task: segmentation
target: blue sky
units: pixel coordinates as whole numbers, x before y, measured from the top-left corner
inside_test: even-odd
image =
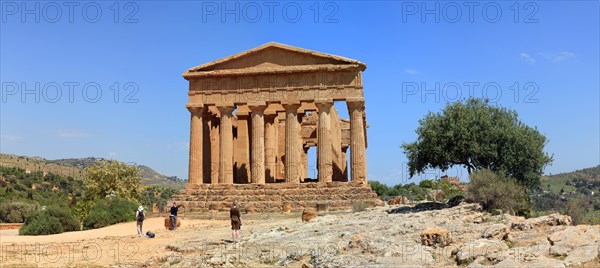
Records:
[[[181,74],[189,68],[273,41],[359,60],[368,65],[363,77],[367,109],[369,147],[367,151],[369,179],[391,184],[410,182],[406,172],[406,158],[399,146],[414,139],[418,121],[429,111],[439,112],[448,101],[469,97],[488,97],[498,104],[517,110],[522,121],[539,129],[550,140],[545,150],[554,156],[554,163],[545,170],[547,174],[575,170],[600,164],[599,1],[478,2],[426,1],[276,2],[152,1],[130,2],[48,2],[38,1],[20,2],[2,1],[0,28],[0,78],[2,85],[0,147],[2,153],[44,157],[48,159],[95,156],[148,165],[165,174],[187,178],[189,130],[189,113],[185,108],[188,87]],[[414,181],[443,174],[437,170],[413,179]],[[467,178],[463,169],[453,169],[447,173]],[[336,104],[342,115],[347,115],[344,104]],[[314,165],[314,149],[310,161]]]

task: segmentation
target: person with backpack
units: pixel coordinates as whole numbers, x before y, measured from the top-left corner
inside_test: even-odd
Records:
[[[145,219],[146,215],[145,215],[143,207],[141,205],[138,208],[137,212],[136,210],[137,231],[138,235],[141,237],[144,235],[142,229],[143,222]]]

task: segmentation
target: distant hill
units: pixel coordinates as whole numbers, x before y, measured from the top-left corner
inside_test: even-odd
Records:
[[[553,175],[545,176],[541,178],[541,186],[539,190],[533,193],[532,197],[537,210],[542,211],[559,211],[572,217],[574,222],[589,224],[600,224],[600,164],[599,166]]]
[[[18,167],[30,171],[41,171],[45,173],[53,173],[65,176],[70,176],[77,179],[83,179],[83,169],[90,166],[106,160],[107,159],[93,157],[81,158],[75,158],[51,160],[47,160],[41,157],[36,156],[34,157],[20,156],[8,154],[0,154],[0,165]],[[142,178],[141,184],[151,186],[156,186],[168,188],[179,189],[184,188],[185,182],[175,176],[167,176],[160,173],[145,165],[137,165],[134,163],[126,163],[138,167]]]
[[[565,193],[579,192],[585,195],[590,194],[595,188],[596,190],[595,194],[600,194],[600,165],[597,166],[569,172],[546,176],[541,177],[541,186],[543,190],[550,191],[554,193],[560,193],[561,190]],[[582,189],[588,189],[590,193]]]

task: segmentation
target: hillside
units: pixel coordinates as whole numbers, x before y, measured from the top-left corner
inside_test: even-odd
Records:
[[[572,216],[575,222],[592,224],[596,224],[600,223],[600,165],[598,166],[569,172],[546,176],[542,177],[539,191],[533,193],[533,199],[537,210],[544,211],[560,211],[568,214]]]
[[[587,188],[591,190],[595,188],[600,188],[600,164],[599,166],[574,171],[572,172],[563,173],[547,176],[542,177],[541,182],[542,189],[556,193],[560,193],[561,189],[565,192],[582,191],[576,189],[581,188]],[[600,191],[596,191],[597,194]]]
[[[12,167],[17,167],[31,171],[41,171],[45,173],[54,173],[63,176],[70,176],[77,179],[83,178],[83,169],[107,159],[93,157],[47,160],[41,157],[34,157],[20,156],[8,154],[0,154],[0,165]],[[142,179],[140,184],[151,186],[156,186],[168,188],[179,189],[183,188],[186,182],[174,176],[167,176],[160,173],[147,166],[141,165],[136,165],[139,168]],[[135,165],[134,163],[127,163],[131,165]]]

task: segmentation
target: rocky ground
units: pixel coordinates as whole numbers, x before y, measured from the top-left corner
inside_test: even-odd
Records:
[[[451,208],[433,206],[428,209],[409,209],[405,207],[379,207],[360,212],[336,212],[320,215],[308,222],[302,222],[299,214],[252,214],[243,216],[242,241],[238,243],[230,243],[230,226],[224,215],[215,215],[221,219],[187,220],[178,231],[159,230],[160,219],[151,219],[148,227],[158,231],[155,239],[136,238],[133,234],[135,223],[127,223],[95,230],[32,238],[15,236],[1,236],[3,252],[1,259],[4,266],[70,266],[77,267],[82,265],[124,267],[268,267],[276,266],[295,267],[491,267],[600,267],[600,225],[591,226],[585,225],[571,226],[570,217],[557,214],[529,219],[507,215],[490,215],[474,204],[461,204]],[[65,255],[65,247],[61,252],[54,248],[44,251],[42,246],[42,256],[31,255],[37,251],[32,241],[42,241],[48,245],[74,243],[74,255]],[[96,248],[105,249],[103,254],[92,254]],[[48,263],[40,261],[49,259],[58,261]]]
[[[171,245],[172,254],[149,260],[148,265],[169,266],[194,266],[198,265],[239,267],[279,266],[302,267],[451,267],[456,266],[481,267],[600,267],[600,226],[571,226],[570,217],[557,214],[531,219],[506,215],[493,216],[485,212],[477,204],[462,204],[452,208],[415,212],[408,210],[379,207],[361,212],[332,214],[319,216],[307,223],[299,221],[285,221],[267,230],[255,230],[240,243],[198,247],[194,237]]]

